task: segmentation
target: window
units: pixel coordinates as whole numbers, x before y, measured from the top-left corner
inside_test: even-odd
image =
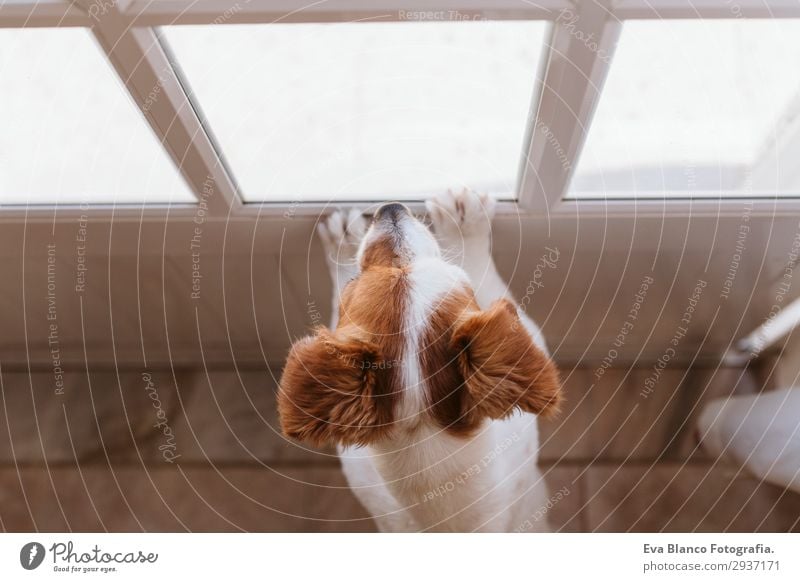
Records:
[[[761,19],[733,20],[626,21],[570,189],[570,198],[699,197],[749,197],[800,196],[800,167],[796,161],[800,155],[800,67],[800,20]]]
[[[398,22],[323,24],[288,24],[166,27],[162,31],[188,81],[188,85],[248,202],[401,199],[421,199],[430,193],[463,184],[487,191],[500,198],[515,198],[523,144],[547,25],[540,21]]]
[[[800,27],[800,6],[751,0],[681,4],[672,0],[565,3],[559,0],[454,3],[451,10],[407,11],[402,2],[375,3],[331,0],[299,8],[290,3],[254,0],[230,8],[184,0],[81,6],[65,1],[14,0],[0,11],[0,206],[9,217],[57,205],[132,205],[118,211],[141,214],[138,205],[202,203],[211,217],[280,215],[290,206],[292,215],[315,216],[323,204],[391,200],[418,201],[447,188],[472,187],[509,202],[500,211],[569,216],[638,215],[643,211],[738,213],[739,198],[753,199],[760,210],[790,213],[800,208]],[[173,208],[189,218],[196,208]]]
[[[82,28],[0,29],[0,205],[32,204],[147,203],[196,202],[194,196],[131,100],[126,89],[110,66],[88,30]]]

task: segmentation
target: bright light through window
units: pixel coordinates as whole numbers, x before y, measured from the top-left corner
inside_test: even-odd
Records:
[[[358,200],[382,198],[420,199],[435,191],[466,184],[501,197],[514,197],[524,138],[547,25],[541,22],[405,22],[397,23],[293,24],[170,27],[163,31],[212,130],[216,136],[247,201],[299,201]]]
[[[195,198],[129,96],[87,29],[0,29],[0,186],[0,204],[47,204],[196,202]]]
[[[758,20],[634,21],[626,22],[571,188],[570,197],[702,197],[800,195],[800,73],[800,20]]]

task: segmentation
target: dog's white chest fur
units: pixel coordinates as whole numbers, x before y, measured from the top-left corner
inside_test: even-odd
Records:
[[[478,436],[468,442],[440,434],[441,430],[432,426],[429,439],[420,443],[404,445],[394,442],[388,447],[339,448],[343,470],[354,493],[371,514],[382,531],[516,531],[542,514],[547,502],[547,492],[543,477],[537,467],[538,433],[535,414],[518,413],[508,419],[487,422]],[[547,531],[547,525],[543,519],[528,531]]]

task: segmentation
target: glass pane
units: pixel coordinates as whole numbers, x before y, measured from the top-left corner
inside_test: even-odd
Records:
[[[0,196],[0,204],[45,204],[194,202],[195,198],[129,96],[127,91],[86,29],[0,29]]]
[[[194,26],[166,28],[164,33],[248,201],[360,200],[388,198],[419,199],[434,191],[466,185],[504,197],[514,197],[526,125],[546,29],[543,22],[427,22]]]
[[[715,197],[800,196],[800,123],[800,20],[683,20],[679,21],[626,21],[622,34],[571,188],[570,197]]]

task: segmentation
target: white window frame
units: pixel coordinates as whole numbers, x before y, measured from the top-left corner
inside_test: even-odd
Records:
[[[0,27],[89,27],[174,164],[179,168],[197,198],[204,200],[209,220],[249,219],[285,214],[289,202],[244,203],[212,135],[190,101],[155,29],[160,26],[190,24],[222,25],[241,23],[385,21],[403,20],[402,15],[415,11],[457,14],[459,18],[498,20],[549,20],[552,24],[550,47],[530,118],[550,131],[537,131],[529,126],[518,189],[518,202],[501,204],[500,211],[556,218],[663,215],[720,216],[741,214],[742,200],[564,200],[609,69],[613,64],[613,52],[625,19],[800,18],[800,2],[793,0],[584,0],[321,0],[304,5],[296,0],[251,0],[247,2],[209,0],[0,0]],[[87,211],[60,205],[54,218],[52,205],[0,209],[0,222],[11,220],[69,220]],[[90,214],[118,219],[164,219],[165,207],[147,205],[143,207],[92,206]],[[754,199],[752,214],[771,216],[800,213],[800,199]],[[168,210],[170,219],[192,219],[196,212],[196,204],[171,204]],[[324,204],[302,203],[292,205],[293,216],[314,216],[326,209]],[[583,38],[563,26],[565,9],[578,16]],[[160,98],[144,104],[155,86],[160,86]],[[583,39],[590,33],[598,46],[589,47]],[[210,184],[214,194],[203,196]]]

